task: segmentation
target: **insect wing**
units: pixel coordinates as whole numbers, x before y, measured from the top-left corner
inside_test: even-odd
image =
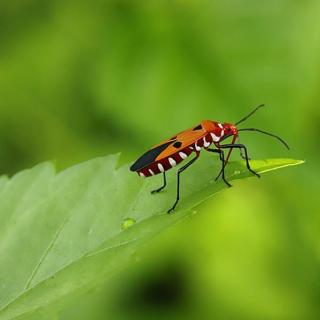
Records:
[[[181,133],[176,136],[176,140],[174,140],[169,144],[168,144],[166,148],[162,150],[162,152],[157,156],[155,160],[158,161],[169,156],[174,154],[182,150],[196,142],[197,140],[202,138],[207,133],[203,130],[198,130],[194,131],[194,129],[189,129]]]
[[[153,147],[153,148],[144,153],[130,168],[131,171],[138,171],[156,161],[158,161],[167,157],[182,150],[195,142],[206,134],[205,130],[203,129],[201,125],[199,125],[193,128],[185,130]]]
[[[160,154],[171,144],[173,143],[173,141],[169,141],[159,145],[149,150],[140,157],[130,168],[131,171],[138,171],[154,162],[159,155]]]

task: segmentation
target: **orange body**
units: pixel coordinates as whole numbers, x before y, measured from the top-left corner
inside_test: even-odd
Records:
[[[168,170],[184,160],[193,152],[199,153],[202,148],[208,149],[212,143],[218,147],[220,141],[232,135],[235,139],[237,135],[237,130],[234,125],[227,123],[221,124],[221,123],[209,120],[203,120],[200,124],[195,127],[183,131],[153,147],[139,158],[131,167],[131,171],[136,171],[141,176],[146,177],[154,175]]]

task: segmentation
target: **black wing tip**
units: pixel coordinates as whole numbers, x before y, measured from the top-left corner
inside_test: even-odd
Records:
[[[130,168],[131,171],[137,171],[142,169],[154,162],[158,155],[170,145],[173,144],[174,141],[170,141],[168,142],[151,149],[143,154]]]
[[[130,166],[130,171],[134,172],[137,171],[136,163],[134,163],[134,164]]]

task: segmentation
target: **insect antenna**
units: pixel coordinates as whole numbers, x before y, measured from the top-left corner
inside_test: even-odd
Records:
[[[273,137],[280,141],[288,150],[290,149],[288,145],[283,139],[278,136],[268,132],[263,131],[259,129],[253,128],[245,128],[243,129],[238,129],[238,131],[250,131],[259,132],[266,135]]]
[[[260,109],[260,108],[265,106],[266,105],[262,104],[258,106],[246,116],[234,124],[237,125],[243,122],[249,118],[251,116],[259,109]]]

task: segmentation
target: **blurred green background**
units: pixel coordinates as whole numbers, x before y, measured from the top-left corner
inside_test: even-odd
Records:
[[[1,173],[13,173],[46,160],[55,160],[59,169],[98,156],[122,151],[122,163],[132,161],[149,147],[172,135],[205,119],[233,122],[238,120],[259,103],[268,105],[245,124],[274,132],[286,139],[291,147],[289,152],[271,138],[244,132],[240,142],[247,144],[251,158],[289,157],[306,160],[306,165],[269,174],[261,178],[236,182],[234,188],[223,192],[199,208],[198,213],[161,236],[137,255],[135,264],[84,300],[58,315],[59,319],[230,319],[320,319],[320,277],[319,160],[320,110],[319,106],[320,64],[320,2],[316,0],[228,0],[116,1],[50,0],[0,1],[0,159]]]

